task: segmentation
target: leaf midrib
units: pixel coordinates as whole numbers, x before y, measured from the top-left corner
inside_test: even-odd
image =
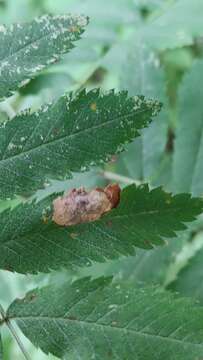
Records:
[[[56,143],[61,141],[65,139],[65,138],[69,138],[70,139],[76,137],[82,133],[84,133],[101,128],[108,125],[118,121],[123,118],[128,118],[134,115],[135,116],[136,116],[146,111],[146,109],[144,109],[139,111],[135,112],[137,113],[131,112],[128,114],[121,116],[115,118],[109,121],[104,123],[98,124],[89,128],[87,128],[72,134],[61,136],[60,138],[51,140],[36,146],[28,150],[6,158],[2,160],[0,160],[0,165],[18,157],[20,157],[24,155],[24,154],[28,154],[37,149],[45,147],[49,144],[52,143]],[[136,130],[141,130],[141,128],[136,128]],[[150,120],[150,118],[148,121],[149,124]],[[3,153],[2,156],[4,155]]]
[[[163,209],[157,209],[159,210],[155,210],[148,212],[144,211],[139,213],[133,214],[129,214],[117,215],[113,217],[109,218],[106,218],[106,220],[112,220],[112,221],[117,218],[132,217],[134,218],[138,216],[149,215],[163,213]],[[9,243],[15,242],[22,237],[25,237],[30,234],[30,231],[27,231],[23,234],[18,234],[12,238],[6,241],[5,241],[2,245],[0,241],[0,248]],[[164,209],[165,212],[171,211],[170,212],[174,211],[174,212],[178,211],[182,211],[182,209],[173,208],[169,209]],[[40,233],[42,233],[46,232],[50,229],[46,227],[41,229],[40,228]],[[66,230],[69,227],[60,227],[60,229]],[[34,235],[38,235],[38,231],[36,231],[35,233],[34,231]],[[97,223],[98,226],[100,224],[97,222],[92,222],[92,224]],[[179,222],[184,226],[184,222],[182,221]],[[157,236],[159,236],[162,234],[157,233]],[[193,220],[187,220],[189,221],[185,221],[185,222],[189,222]],[[179,230],[174,230],[174,232],[177,231]],[[32,232],[33,234],[33,229],[32,228]],[[91,225],[91,221],[89,224]],[[13,212],[15,210],[14,208]],[[1,237],[0,239],[1,241]]]
[[[155,335],[140,331],[119,326],[112,326],[108,324],[99,324],[96,322],[84,320],[72,319],[60,317],[35,316],[24,316],[22,317],[9,317],[10,320],[18,321],[20,322],[21,321],[25,322],[26,320],[27,319],[37,321],[41,321],[45,320],[49,321],[74,322],[88,326],[92,326],[92,324],[100,328],[108,328],[119,331],[124,331],[126,334],[126,331],[133,334],[146,337],[152,338],[162,339],[160,340],[166,341],[195,346],[201,347],[203,350],[203,344],[197,343],[193,343],[191,342],[173,338],[161,335]]]

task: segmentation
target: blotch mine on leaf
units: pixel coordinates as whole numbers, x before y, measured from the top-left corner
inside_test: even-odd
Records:
[[[60,197],[56,198],[53,202],[53,206],[54,210],[52,220],[57,224],[61,226],[69,226],[93,221],[97,220],[104,214],[108,212],[112,209],[118,206],[120,199],[120,188],[118,184],[111,184],[104,188],[96,188],[90,191],[86,191],[85,188],[73,189],[69,191],[67,195]]]

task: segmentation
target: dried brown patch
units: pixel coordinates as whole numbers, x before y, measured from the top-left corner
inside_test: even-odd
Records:
[[[108,212],[112,209],[118,206],[120,199],[120,188],[118,184],[112,184],[103,189],[104,188],[97,188],[87,192],[84,188],[74,189],[68,192],[65,196],[56,198],[53,202],[54,211],[52,220],[57,224],[63,226],[69,226],[93,221],[97,220],[104,214]]]

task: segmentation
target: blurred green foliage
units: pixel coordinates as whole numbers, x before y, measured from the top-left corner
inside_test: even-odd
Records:
[[[35,110],[42,104],[58,97],[67,91],[78,91],[84,87],[90,89],[94,87],[127,89],[131,95],[141,94],[161,100],[164,105],[162,112],[151,125],[149,129],[142,131],[142,136],[128,146],[128,151],[115,158],[102,169],[96,169],[86,174],[76,174],[71,181],[53,181],[47,189],[38,191],[34,196],[40,199],[54,191],[63,191],[81,185],[88,187],[108,183],[105,173],[116,174],[122,175],[138,182],[149,182],[152,187],[159,185],[175,193],[187,191],[199,196],[203,193],[203,177],[202,160],[203,156],[202,92],[203,61],[202,56],[203,44],[202,40],[203,30],[202,26],[203,8],[202,0],[145,0],[111,0],[106,6],[104,0],[0,0],[0,23],[7,23],[29,20],[36,16],[46,13],[56,14],[67,13],[84,14],[90,16],[90,23],[87,30],[72,52],[64,56],[62,61],[39,74],[15,95],[0,104],[0,121],[23,109],[30,107]],[[0,271],[0,294],[2,303],[5,307],[16,297],[20,297],[29,289],[55,281],[61,281],[65,278],[70,280],[85,275],[97,276],[103,274],[115,274],[119,278],[123,278],[134,283],[139,281],[154,282],[188,296],[197,296],[202,302],[203,292],[201,266],[203,256],[202,249],[203,243],[202,218],[185,233],[164,248],[147,252],[141,250],[137,252],[136,256],[109,262],[76,272],[61,272],[48,275],[26,276]],[[16,344],[5,330],[3,334],[6,352],[5,359],[23,359]],[[35,349],[29,341],[22,338],[33,360],[39,360],[47,358],[40,350]],[[14,206],[25,199],[19,198],[12,201],[0,201],[0,212],[7,207]]]

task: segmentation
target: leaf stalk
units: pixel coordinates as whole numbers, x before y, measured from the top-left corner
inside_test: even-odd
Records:
[[[31,360],[30,356],[29,355],[25,349],[24,346],[21,341],[13,325],[10,320],[7,316],[6,313],[1,305],[0,306],[0,325],[5,324],[6,324],[10,332],[17,343],[26,360]]]

